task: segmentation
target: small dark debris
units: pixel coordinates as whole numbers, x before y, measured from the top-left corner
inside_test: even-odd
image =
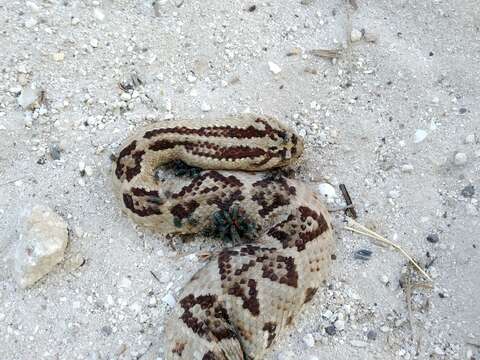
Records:
[[[475,189],[473,185],[470,184],[463,188],[461,192],[461,195],[466,198],[472,198],[475,193]]]
[[[429,234],[426,239],[427,239],[427,241],[431,243],[435,243],[439,242],[439,238],[438,234],[432,233],[434,234]]]
[[[154,272],[150,270],[151,275],[159,282],[161,282],[159,278]]]
[[[377,332],[374,330],[369,330],[367,333],[367,339],[372,341],[376,340],[377,336]]]
[[[143,85],[143,82],[136,73],[132,73],[129,77],[123,80],[122,82],[118,83],[119,88],[123,91],[125,92],[129,92],[133,90],[136,87]]]
[[[337,331],[335,326],[334,325],[330,325],[325,328],[325,331],[327,334],[332,336],[336,334],[336,330]]]
[[[446,297],[445,294],[440,292],[439,294],[438,292],[438,296],[442,299],[444,299]]]
[[[357,0],[349,0],[350,5],[352,6],[354,10],[358,10],[358,5],[356,1]]]
[[[86,171],[84,170],[80,170],[79,172],[81,177],[84,177],[86,175]]]
[[[353,258],[365,261],[369,260],[373,252],[367,249],[362,249],[357,251],[356,251]]]
[[[429,56],[433,56],[435,54],[433,52],[429,52]]]
[[[254,12],[257,8],[257,6],[255,5],[251,5],[248,9],[249,12]]]
[[[331,260],[335,261],[337,258],[336,254],[331,254]]]
[[[430,268],[434,263],[436,259],[436,257],[433,257],[426,263],[425,268],[426,269]]]
[[[462,108],[459,109],[459,113],[461,114],[465,114],[467,111],[467,109],[462,107]]]
[[[37,161],[37,164],[42,165],[44,165],[46,163],[46,159],[45,156],[41,156]]]

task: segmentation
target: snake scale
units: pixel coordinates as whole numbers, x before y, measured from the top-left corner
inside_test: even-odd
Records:
[[[303,140],[287,127],[272,117],[247,115],[215,119],[177,120],[159,122],[137,131],[121,146],[113,168],[114,187],[123,205],[123,210],[136,222],[165,234],[194,234],[207,230],[211,233],[233,241],[234,246],[224,248],[193,276],[180,293],[178,302],[166,324],[164,353],[165,359],[221,360],[262,359],[276,337],[289,325],[305,303],[309,302],[325,280],[334,250],[334,243],[329,215],[318,196],[303,183],[278,174],[262,172],[294,163],[303,152]],[[187,168],[197,170],[180,177],[169,174],[168,170],[159,175],[158,167],[180,163]]]

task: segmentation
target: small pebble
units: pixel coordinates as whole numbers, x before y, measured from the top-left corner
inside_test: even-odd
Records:
[[[473,185],[470,184],[463,188],[461,192],[461,195],[466,198],[472,198],[475,193],[475,189]]]
[[[24,22],[26,28],[32,28],[37,25],[38,21],[34,18],[30,18],[26,20],[25,23]]]
[[[384,333],[386,333],[391,331],[391,328],[387,326],[383,326],[379,329]]]
[[[28,87],[23,88],[20,94],[17,99],[18,104],[24,109],[30,109],[34,107],[35,107],[40,96],[41,96],[42,90],[38,88],[30,86],[26,86]]]
[[[433,234],[429,234],[426,239],[427,239],[428,242],[433,243],[437,243],[439,242],[439,238],[438,234],[434,233]]]
[[[304,335],[303,342],[309,347],[313,347],[315,345],[315,341],[313,335],[311,333]]]
[[[325,327],[325,331],[328,335],[332,335],[332,336],[336,334],[336,327],[334,325],[330,325],[330,326]]]
[[[193,83],[197,80],[196,76],[195,76],[191,73],[190,72],[187,76],[187,80],[189,83]]]
[[[380,278],[381,283],[384,283],[382,284],[387,285],[389,281],[389,279],[386,275],[382,275]]]
[[[125,92],[122,92],[120,96],[121,100],[126,101],[132,100],[131,99],[131,95],[129,93]]]
[[[103,335],[108,336],[112,334],[112,328],[109,326],[103,326],[101,329],[101,331]]]
[[[389,190],[387,197],[392,199],[396,199],[399,198],[400,194],[401,193],[397,190],[391,190],[390,192]]]
[[[125,277],[123,277],[120,282],[119,285],[120,288],[130,288],[132,284],[132,282],[129,278]]]
[[[274,74],[279,74],[282,70],[278,65],[272,62],[268,62],[268,64],[270,71]]]
[[[467,144],[471,144],[475,143],[475,134],[470,134],[465,137],[465,143]]]
[[[414,169],[413,165],[409,164],[404,164],[403,166],[402,164],[401,171],[404,173],[412,173]]]
[[[350,343],[352,346],[357,347],[366,347],[367,345],[368,344],[363,341],[359,340],[351,340]]]
[[[211,110],[211,106],[205,102],[202,102],[201,105],[201,110],[204,112],[209,112]]]
[[[472,216],[476,216],[478,215],[478,211],[475,205],[469,203],[467,204],[466,205],[466,210],[467,214]]]
[[[454,161],[455,165],[460,166],[464,165],[467,163],[467,159],[468,159],[466,154],[462,152],[458,152],[460,153],[455,154]]]
[[[171,293],[167,293],[162,299],[162,301],[168,305],[172,308],[175,306],[176,302],[176,301],[172,294]]]
[[[90,166],[86,166],[85,168],[85,172],[87,176],[92,176],[93,172],[93,168]]]
[[[461,114],[465,114],[467,111],[467,109],[463,107],[459,109],[459,113]]]
[[[377,336],[377,334],[375,330],[369,330],[367,334],[367,338],[368,340],[372,340],[372,341],[376,340]]]
[[[105,15],[103,11],[99,8],[95,8],[94,11],[94,15],[97,20],[102,21],[105,19]]]
[[[362,32],[361,31],[357,29],[353,29],[351,32],[351,41],[353,42],[357,42],[361,40],[363,36]]]
[[[338,319],[340,320],[335,321],[334,326],[338,331],[343,331],[345,328],[345,322],[346,321]]]
[[[98,46],[98,40],[94,38],[90,40],[90,44],[93,48],[97,48]]]
[[[372,254],[372,251],[366,249],[363,249],[356,251],[353,258],[366,261],[369,260]]]
[[[414,136],[414,141],[415,143],[419,143],[423,142],[426,138],[428,134],[427,131],[426,131],[422,129],[417,129]]]
[[[66,55],[62,52],[57,52],[59,53],[53,53],[52,56],[53,60],[57,62],[60,62],[64,60],[65,56]]]

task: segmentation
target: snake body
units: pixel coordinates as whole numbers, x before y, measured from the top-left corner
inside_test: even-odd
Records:
[[[303,183],[280,175],[271,175],[262,171],[292,164],[303,152],[303,141],[291,130],[274,118],[254,115],[242,115],[217,119],[180,120],[159,122],[140,130],[130,137],[120,149],[113,170],[114,188],[122,202],[124,211],[136,222],[163,233],[174,234],[194,234],[209,228],[229,235],[234,240],[244,235],[247,240],[224,249],[195,274],[182,290],[177,304],[166,324],[164,350],[166,359],[221,360],[261,359],[281,331],[289,325],[305,303],[311,300],[318,288],[326,278],[334,247],[329,215],[318,196]],[[204,169],[188,177],[157,176],[157,167],[180,160],[189,166]]]

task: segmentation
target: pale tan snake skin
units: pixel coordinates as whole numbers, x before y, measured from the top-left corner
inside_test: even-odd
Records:
[[[179,295],[177,305],[166,324],[164,352],[165,359],[222,360],[261,359],[280,332],[291,323],[304,304],[312,299],[317,289],[325,281],[334,248],[334,243],[329,215],[319,198],[306,184],[279,175],[257,172],[288,165],[296,161],[303,151],[303,141],[283,124],[271,117],[247,115],[217,119],[176,120],[159,122],[140,130],[130,137],[120,149],[113,171],[114,188],[122,202],[124,211],[136,222],[166,234],[192,234],[207,229],[218,235],[218,231],[236,238],[235,233],[254,239],[250,242],[239,241],[236,246],[224,249],[191,278]],[[177,160],[204,170],[186,177],[155,176],[157,167]]]

